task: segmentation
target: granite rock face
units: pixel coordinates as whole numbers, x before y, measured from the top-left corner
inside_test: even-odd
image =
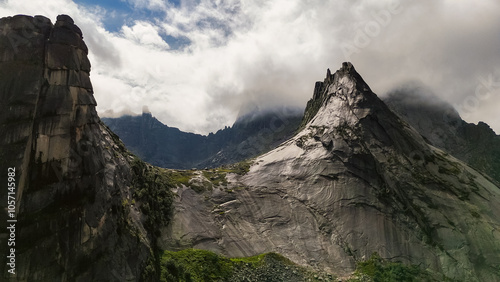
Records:
[[[350,274],[353,270],[356,262],[366,259],[375,251],[385,258],[413,264],[456,280],[469,281],[500,281],[500,270],[497,263],[500,259],[500,189],[480,173],[439,149],[428,144],[419,133],[395,114],[375,95],[349,62],[333,74],[328,72],[325,81],[316,84],[313,98],[308,104],[302,129],[298,134],[272,151],[254,159],[249,171],[243,175],[227,173],[227,182],[203,192],[183,186],[178,189],[172,223],[163,229],[162,247],[173,250],[191,247],[206,249],[230,256],[247,256],[271,251],[279,253],[302,265],[310,266],[338,274]]]
[[[87,56],[88,50],[82,38],[82,33],[69,16],[59,15],[54,26],[48,18],[40,16],[32,17],[19,15],[0,19],[0,133],[0,166],[3,172],[10,166],[16,169],[16,212],[18,221],[16,225],[16,276],[8,274],[4,255],[1,260],[3,278],[19,281],[133,281],[138,279],[151,251],[149,240],[140,220],[130,215],[128,208],[122,205],[122,201],[131,197],[130,187],[134,175],[131,169],[123,146],[116,142],[117,138],[100,120],[95,109],[96,104],[89,76],[91,66]],[[6,190],[0,193],[2,208],[7,202]],[[6,210],[2,209],[1,221],[6,223]],[[6,173],[0,176],[2,183],[6,183]],[[4,239],[8,235],[3,228],[1,235]],[[0,248],[7,247],[3,239]]]

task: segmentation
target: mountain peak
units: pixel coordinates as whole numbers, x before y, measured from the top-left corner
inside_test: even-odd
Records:
[[[332,74],[327,69],[327,76],[324,81],[316,83],[313,98],[308,102],[299,132],[295,138],[296,144],[307,152],[322,146],[328,151],[335,147],[334,140],[350,143],[366,142],[368,147],[375,146],[384,150],[393,150],[408,157],[418,152],[424,157],[430,153],[425,141],[420,134],[403,121],[385,105],[383,101],[374,93],[355,69],[351,63],[344,62],[341,68]],[[308,140],[307,136],[312,136],[314,140]]]
[[[387,111],[388,109],[373,92],[356,70],[352,64],[348,62],[343,62],[342,67],[332,74],[328,68],[327,75],[323,82],[316,82],[313,98],[308,102],[301,128],[322,126],[336,127],[346,125],[353,126],[361,119],[374,112]]]
[[[351,62],[343,62],[341,68],[334,73],[332,75],[330,69],[327,69],[326,77],[323,82],[320,81],[316,82],[312,99],[308,101],[301,126],[302,128],[314,118],[322,106],[329,101],[332,96],[337,97],[347,102],[347,105],[353,105],[359,102],[366,100],[364,96],[368,95],[371,96],[373,95],[370,88],[356,70]]]
[[[303,253],[316,251],[323,254],[315,257],[327,258],[320,262],[332,268],[332,263],[326,261],[332,257],[339,257],[334,270],[340,273],[375,251],[383,257],[408,259],[410,263],[420,263],[431,269],[441,271],[452,278],[465,277],[465,281],[496,280],[485,270],[475,267],[475,254],[470,255],[462,246],[453,245],[457,238],[449,237],[457,228],[450,218],[457,222],[469,222],[483,226],[487,226],[494,220],[497,208],[481,195],[498,195],[498,188],[475,171],[451,156],[425,142],[421,135],[393,112],[373,93],[350,63],[344,63],[341,69],[332,74],[328,71],[325,81],[316,83],[313,98],[308,103],[302,130],[275,149],[255,159],[247,174],[236,180],[249,187],[242,202],[249,202],[249,194],[254,193],[260,198],[265,192],[278,194],[283,200],[281,207],[279,198],[271,203],[272,210],[282,211],[291,206],[291,211],[311,216],[297,224],[303,238],[311,239],[311,245],[304,244]],[[486,231],[473,239],[468,230],[458,235],[471,250],[491,247],[482,241],[496,242],[489,227],[484,227]],[[486,207],[479,216],[470,212],[469,206]],[[271,237],[285,229],[273,230],[277,223],[273,222],[269,229]],[[298,251],[295,245],[290,251],[279,249],[290,257]],[[265,213],[262,208],[252,208],[269,218],[271,213]],[[316,235],[304,234],[310,230],[319,230]],[[311,251],[310,245],[319,246],[325,242],[323,246]],[[470,225],[465,223],[462,230],[466,230]],[[480,230],[475,226],[469,230]],[[316,220],[315,224],[305,225]],[[237,209],[232,206],[231,213]],[[481,236],[490,236],[483,240]],[[482,277],[476,280],[472,276]],[[298,209],[305,206],[304,211]]]
[[[341,68],[337,70],[333,75],[330,70],[331,69],[327,69],[327,74],[323,84],[327,85],[338,84],[342,84],[347,82],[345,81],[351,81],[355,85],[357,89],[363,92],[367,91],[371,91],[369,87],[350,62],[343,62]]]

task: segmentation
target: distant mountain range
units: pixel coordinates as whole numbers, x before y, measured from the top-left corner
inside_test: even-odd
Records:
[[[150,163],[161,167],[181,169],[202,168],[211,168],[238,162],[256,156],[273,148],[293,135],[297,129],[303,114],[303,109],[282,107],[264,110],[255,110],[238,118],[232,127],[227,127],[207,136],[184,132],[176,128],[165,125],[153,117],[151,113],[144,113],[138,116],[124,116],[117,118],[102,118],[103,122],[108,125],[111,130],[117,134],[131,151]]]

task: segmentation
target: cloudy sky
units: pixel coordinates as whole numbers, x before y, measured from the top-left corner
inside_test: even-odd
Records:
[[[100,116],[127,113],[140,113],[145,105],[163,123],[188,131],[205,134],[233,123],[242,109],[283,105],[303,107],[312,94],[315,81],[323,80],[327,69],[337,70],[343,61],[351,61],[375,93],[382,95],[406,82],[417,80],[429,86],[438,96],[454,105],[465,120],[476,123],[481,120],[489,124],[496,132],[500,134],[500,116],[497,111],[500,104],[500,0],[433,0],[415,1],[395,0],[359,1],[347,0],[134,0],[0,0],[0,17],[18,14],[45,15],[54,22],[57,14],[69,14],[82,30],[90,52],[89,57],[92,63],[91,77]]]

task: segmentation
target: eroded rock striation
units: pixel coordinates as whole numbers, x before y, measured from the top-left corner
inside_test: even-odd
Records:
[[[227,183],[218,182],[204,191],[183,186],[178,189],[172,223],[163,230],[162,244],[164,248],[176,250],[191,247],[206,249],[230,256],[246,256],[272,251],[277,252],[300,264],[314,267],[338,274],[348,274],[353,271],[356,262],[364,260],[376,253],[385,258],[416,265],[452,279],[467,281],[499,281],[500,241],[499,221],[500,205],[500,189],[481,174],[443,151],[428,144],[419,133],[395,114],[375,95],[350,63],[345,63],[332,75],[329,70],[325,81],[316,84],[313,98],[308,104],[302,129],[298,134],[272,151],[254,159],[247,173],[243,175],[227,173]],[[194,177],[201,183],[215,180],[208,173]]]
[[[134,211],[121,203],[131,197],[131,184],[136,176],[129,166],[130,158],[116,136],[101,123],[95,109],[96,104],[89,76],[91,66],[87,56],[88,51],[80,30],[69,16],[59,15],[55,24],[45,17],[39,16],[32,17],[19,15],[0,19],[0,133],[0,152],[1,182],[6,184],[8,166],[16,169],[16,243],[15,248],[16,264],[15,275],[8,273],[4,254],[1,260],[3,278],[21,281],[131,281],[138,280],[151,253],[150,237],[145,230],[139,217],[133,216]],[[0,193],[2,208],[7,202],[6,189]],[[6,210],[2,209],[1,220],[4,224],[7,219]],[[7,245],[2,238],[1,253],[5,254]],[[3,239],[8,236],[4,228],[0,231]]]

